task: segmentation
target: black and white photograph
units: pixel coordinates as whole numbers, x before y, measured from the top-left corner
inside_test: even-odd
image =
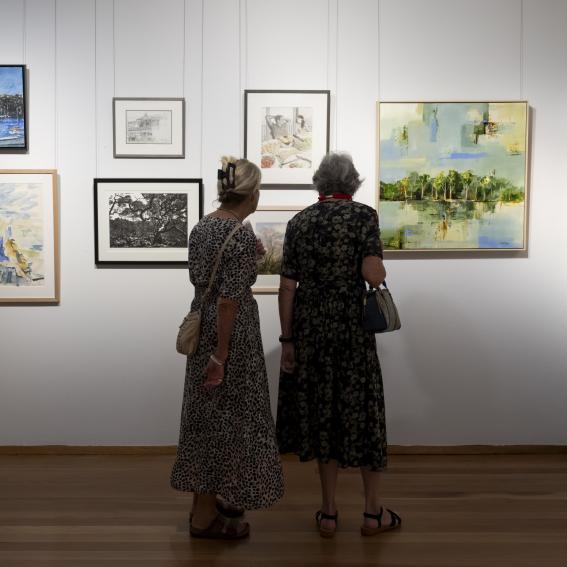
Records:
[[[181,98],[113,98],[114,158],[185,158],[185,100]]]
[[[170,179],[164,180],[142,179],[95,179],[94,186],[95,210],[95,260],[97,264],[160,263],[187,264],[187,245],[189,232],[202,216],[202,181],[198,179]]]

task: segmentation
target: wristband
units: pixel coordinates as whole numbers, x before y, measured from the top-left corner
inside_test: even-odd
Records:
[[[223,362],[219,359],[213,354],[210,355],[210,360],[217,365],[221,367],[224,367],[225,363]]]
[[[281,336],[279,338],[279,342],[282,343],[293,343],[295,340],[293,336],[289,337],[285,337]]]

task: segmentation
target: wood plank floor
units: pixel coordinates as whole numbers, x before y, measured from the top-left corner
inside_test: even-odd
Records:
[[[203,566],[350,566],[373,565],[384,567],[565,567],[567,563],[567,457],[563,455],[535,456],[394,456],[383,483],[387,504],[404,516],[403,530],[368,539],[359,535],[362,500],[360,476],[354,472],[342,472],[339,482],[340,531],[334,540],[322,540],[314,529],[313,514],[318,507],[318,481],[314,465],[285,461],[286,497],[271,510],[248,514],[253,529],[250,540],[240,543],[192,541],[187,537],[187,516],[191,498],[168,488],[168,477],[172,456],[34,456],[0,457],[0,567],[138,566],[142,567]]]

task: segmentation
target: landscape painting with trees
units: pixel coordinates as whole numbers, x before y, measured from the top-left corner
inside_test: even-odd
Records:
[[[466,102],[462,103],[380,103],[380,148],[379,157],[380,215],[382,239],[386,250],[450,250],[525,249],[527,141],[527,102]]]

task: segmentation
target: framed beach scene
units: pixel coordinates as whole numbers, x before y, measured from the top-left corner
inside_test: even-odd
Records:
[[[526,101],[482,102],[381,102],[378,109],[379,135],[378,169],[381,234],[385,251],[523,251],[527,250],[528,156],[528,105]]]
[[[53,170],[0,170],[0,303],[59,303],[59,250],[57,172]]]
[[[26,84],[26,69],[24,65],[0,65],[0,152],[24,151],[28,148],[27,133]]]

